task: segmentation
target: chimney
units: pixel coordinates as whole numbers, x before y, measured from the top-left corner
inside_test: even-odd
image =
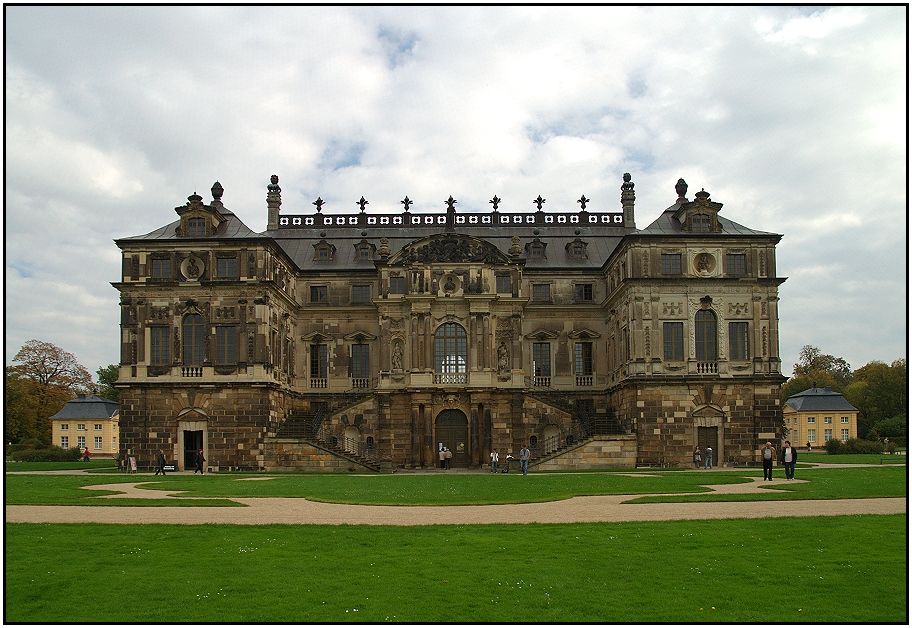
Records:
[[[271,182],[267,187],[268,191],[267,196],[268,218],[267,223],[267,230],[270,231],[278,230],[279,224],[279,212],[281,204],[281,189],[278,184],[279,178],[275,174],[271,176]]]
[[[631,175],[628,173],[624,173],[623,178],[624,182],[621,187],[621,202],[623,210],[623,224],[625,228],[635,229],[634,213],[635,195],[634,188],[635,184],[631,180]]]

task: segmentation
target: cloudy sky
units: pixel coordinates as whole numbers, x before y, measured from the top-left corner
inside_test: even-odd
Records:
[[[5,306],[6,364],[29,338],[52,342],[74,354],[90,370],[119,361],[118,281],[121,264],[115,238],[147,233],[176,219],[174,209],[196,190],[208,200],[213,181],[222,182],[225,204],[256,232],[266,229],[266,188],[270,174],[279,174],[285,214],[311,212],[319,194],[327,212],[355,212],[363,194],[374,211],[400,211],[405,194],[416,201],[411,211],[441,210],[451,194],[461,211],[490,210],[487,198],[502,197],[501,211],[528,211],[540,193],[553,211],[574,209],[581,193],[591,199],[590,210],[618,210],[622,173],[630,172],[637,187],[636,222],[642,229],[674,202],[678,177],[724,204],[721,215],[752,228],[784,234],[778,249],[778,275],[788,277],[780,292],[781,354],[786,375],[806,343],[845,359],[853,366],[905,357],[907,336],[906,109],[906,9],[902,7],[791,8],[787,7],[41,7],[6,6],[6,165]]]

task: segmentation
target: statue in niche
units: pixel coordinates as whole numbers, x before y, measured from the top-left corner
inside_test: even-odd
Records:
[[[451,275],[446,277],[446,282],[444,286],[444,291],[449,293],[456,291],[456,286]]]
[[[709,255],[702,253],[698,258],[698,268],[699,272],[704,273],[709,271],[710,261]]]
[[[402,370],[402,351],[400,343],[398,342],[394,344],[393,352],[391,360],[393,370]]]
[[[509,370],[508,357],[509,359],[508,350],[504,342],[501,342],[497,350],[498,360],[498,371],[503,374]]]

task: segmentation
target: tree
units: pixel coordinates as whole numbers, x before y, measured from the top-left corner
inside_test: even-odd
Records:
[[[843,358],[821,353],[819,348],[806,344],[799,353],[799,362],[793,366],[793,376],[782,386],[781,395],[783,402],[793,395],[804,390],[814,387],[830,387],[836,392],[842,392],[852,380],[852,372],[849,364]]]
[[[100,367],[96,372],[98,378],[99,390],[100,395],[114,401],[118,401],[120,391],[113,386],[119,376],[119,367],[115,364],[111,364],[106,367]]]
[[[908,400],[907,381],[907,368],[905,359],[899,359],[888,365],[879,361],[871,362],[853,372],[853,381],[844,391],[845,398],[860,411],[859,422],[859,436],[863,438],[868,436],[869,431],[879,422],[897,417],[907,421],[907,404]]]
[[[74,355],[52,344],[36,340],[27,341],[12,360],[18,364],[7,368],[5,402],[14,404],[17,409],[12,417],[7,410],[6,425],[15,429],[17,434],[34,436],[50,444],[51,434],[49,417],[59,411],[76,393],[88,391],[92,383],[90,374],[76,359]],[[11,433],[7,440],[13,441]]]

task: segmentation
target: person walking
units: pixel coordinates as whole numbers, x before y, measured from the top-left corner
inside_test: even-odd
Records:
[[[447,470],[451,469],[452,451],[447,447],[444,448],[445,456],[445,467]]]
[[[531,455],[531,453],[527,446],[524,445],[520,451],[520,455],[521,469],[523,475],[527,475],[528,469],[528,465]]]
[[[166,462],[164,452],[160,450],[157,457],[158,467],[154,475],[160,475],[164,476],[166,475],[164,467]]]
[[[196,468],[194,474],[198,472],[204,475],[203,465],[205,461],[202,447],[198,451],[196,458]]]
[[[693,459],[695,467],[699,469],[702,461],[702,455],[699,446],[695,446],[693,454]]]
[[[780,454],[780,461],[783,465],[785,470],[786,479],[790,480],[794,479],[794,474],[795,464],[797,460],[797,449],[791,446],[790,441],[786,440],[783,448]]]
[[[711,469],[713,465],[712,457],[713,453],[711,446],[707,446],[705,450],[705,458],[704,469]]]
[[[83,453],[83,461],[86,462],[90,462],[90,452],[87,447],[86,447]]]
[[[441,469],[445,469],[445,448],[441,448],[438,455],[439,459],[439,464]]]
[[[496,448],[494,448],[490,455],[491,463],[491,473],[497,473],[498,464],[499,460],[499,456],[498,452]]]
[[[775,457],[775,453],[774,449],[768,440],[761,453],[764,477],[764,481],[773,481],[772,473],[773,461]]]

